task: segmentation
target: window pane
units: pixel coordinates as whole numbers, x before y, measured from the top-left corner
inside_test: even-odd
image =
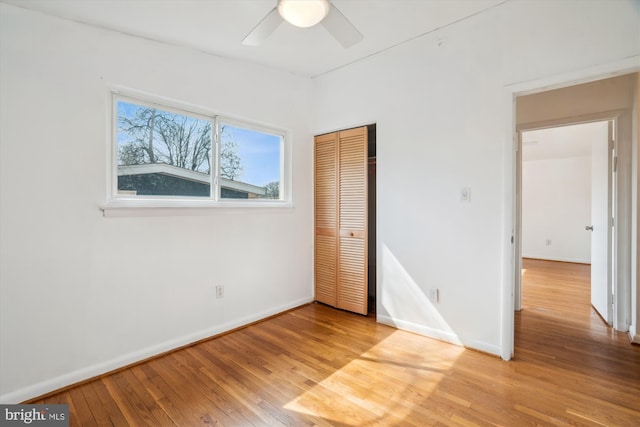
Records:
[[[221,128],[220,181],[220,198],[225,199],[280,199],[281,154],[283,137],[279,135],[262,132],[222,123]]]
[[[211,197],[211,121],[141,105],[121,101],[117,101],[117,163],[118,169],[117,186],[119,195]]]

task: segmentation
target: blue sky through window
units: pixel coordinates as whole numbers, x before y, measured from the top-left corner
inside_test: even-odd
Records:
[[[118,100],[118,127],[117,138],[119,161],[120,165],[167,164],[202,173],[209,173],[210,169],[211,133],[212,121],[205,119],[199,118],[186,114],[180,114],[159,109],[130,103]]]
[[[233,126],[222,123],[225,128],[225,132],[222,138],[230,138],[238,144],[238,155],[240,156],[243,168],[243,174],[237,180],[254,185],[263,186],[271,182],[280,181],[280,162],[281,136],[270,134]]]

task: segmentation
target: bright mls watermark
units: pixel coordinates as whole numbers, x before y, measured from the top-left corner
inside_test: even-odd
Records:
[[[69,427],[69,406],[60,404],[44,405],[30,405],[20,404],[18,405],[0,405],[0,426],[20,426],[29,425],[45,427]]]

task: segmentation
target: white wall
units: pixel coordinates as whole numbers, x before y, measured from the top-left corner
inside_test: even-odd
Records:
[[[522,253],[523,257],[582,263],[591,263],[590,245],[590,234],[583,228],[591,223],[591,157],[579,157],[523,161],[522,170]],[[606,145],[606,127],[603,141]]]
[[[560,2],[510,1],[456,24],[315,79],[315,134],[377,121],[378,251],[378,320],[507,357],[513,333],[509,328],[509,318],[513,319],[511,289],[513,277],[510,273],[513,193],[513,143],[505,131],[513,107],[504,96],[511,85],[591,68],[640,55],[639,14],[636,1],[601,2],[585,1]],[[440,288],[440,303],[432,304],[427,297],[430,288]],[[460,188],[471,187],[471,203],[460,201]]]
[[[0,4],[0,163],[1,167],[0,322],[0,401],[14,403],[198,339],[312,300],[312,215],[311,84],[309,80],[176,47],[91,28]],[[97,207],[106,199],[109,110],[109,86],[120,85],[229,115],[290,130],[293,140],[293,209],[221,209],[205,212],[167,211],[140,217],[105,218]],[[224,299],[215,299],[214,286],[225,285]]]
[[[553,121],[566,118],[583,117],[599,113],[612,112],[631,108],[634,102],[633,97],[633,90],[635,78],[635,74],[626,74],[624,75],[542,92],[518,97],[516,112],[516,123],[520,126],[528,124]]]

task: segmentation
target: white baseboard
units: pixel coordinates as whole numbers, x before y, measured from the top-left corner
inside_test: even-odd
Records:
[[[639,332],[637,329],[635,324],[631,324],[629,328],[628,333],[629,338],[631,342],[631,343],[640,345],[640,334],[637,333]]]
[[[399,319],[397,319],[382,315],[377,315],[377,322],[384,324],[400,329],[416,333],[421,335],[468,348],[495,355],[500,357],[500,349],[498,346],[475,340],[466,339],[450,332],[436,329],[430,327],[409,322]]]
[[[573,258],[553,257],[533,255],[522,255],[522,258],[536,259],[541,260],[555,261],[572,263],[587,264],[591,264],[591,261],[589,260]]]
[[[109,360],[36,383],[32,385],[0,395],[0,404],[16,404],[54,391],[135,363],[155,356],[193,343],[249,324],[300,306],[312,302],[314,298],[310,297],[301,299],[249,316],[170,340]]]

